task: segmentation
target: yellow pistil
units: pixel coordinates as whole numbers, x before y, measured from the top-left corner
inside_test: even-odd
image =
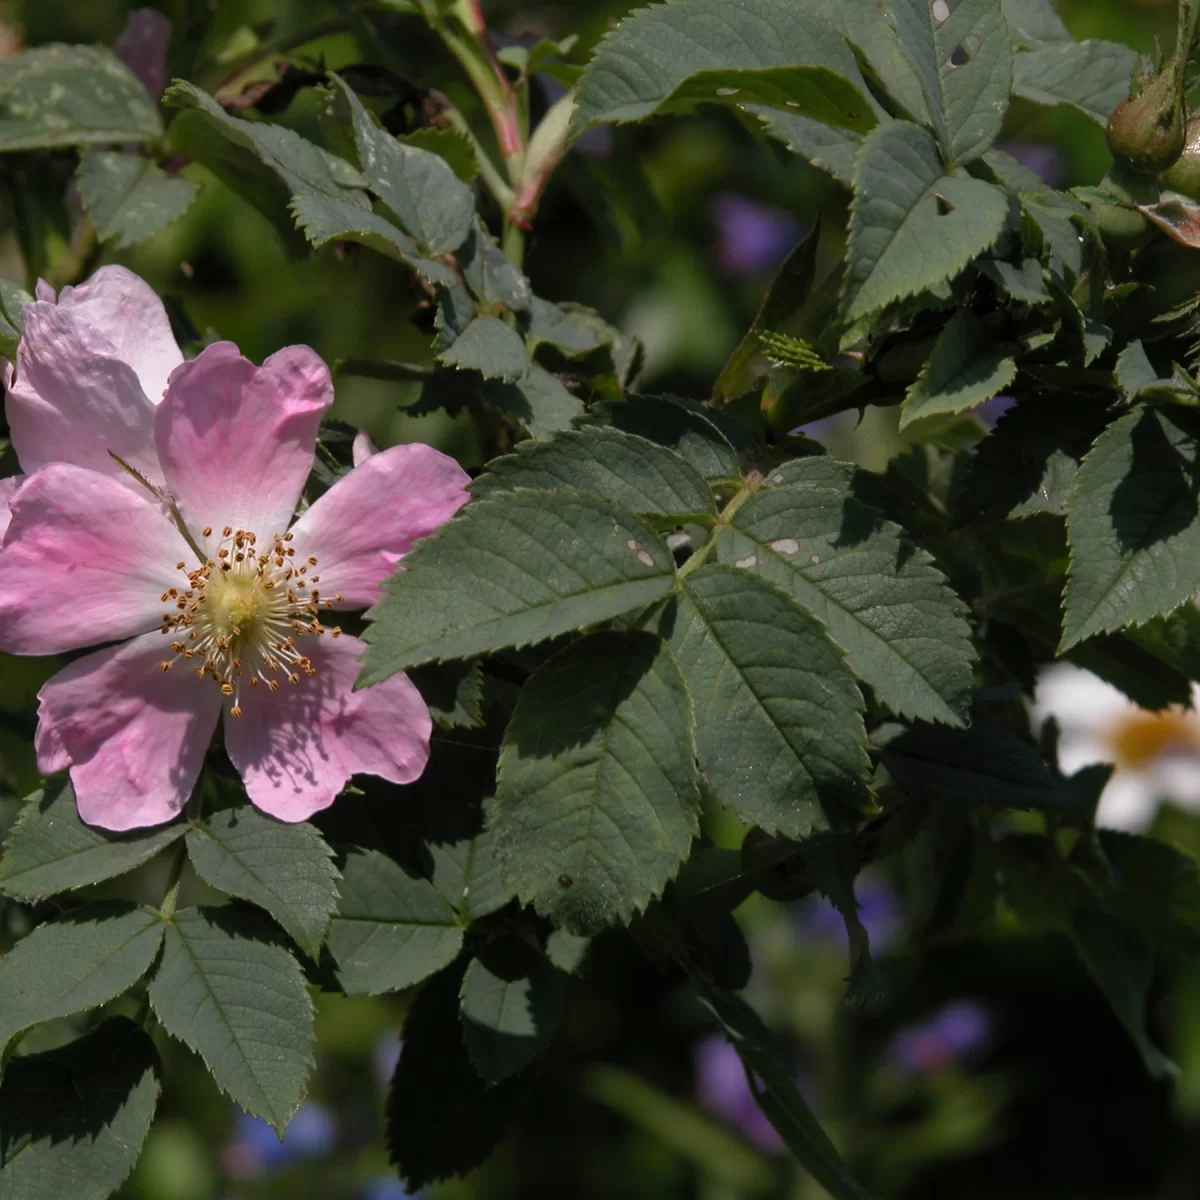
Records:
[[[253,687],[263,684],[274,692],[283,678],[294,685],[317,671],[297,643],[305,636],[339,635],[340,629],[324,627],[318,618],[321,608],[333,607],[315,587],[319,577],[307,573],[317,562],[311,555],[300,572],[293,567],[292,534],[274,535],[267,549],[260,549],[256,533],[225,527],[215,553],[191,572],[178,563],[187,584],[170,588],[160,596],[164,603],[173,602],[173,610],[162,613],[162,633],[172,636],[171,649],[181,658],[198,661],[196,675],[216,680],[222,694],[233,699],[231,715],[241,717],[240,692],[243,679]],[[169,671],[172,661],[160,663],[162,671]]]

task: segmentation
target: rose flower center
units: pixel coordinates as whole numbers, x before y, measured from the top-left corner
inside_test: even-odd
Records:
[[[317,673],[299,643],[307,636],[340,635],[340,629],[324,627],[318,619],[320,608],[333,606],[319,595],[315,556],[297,563],[290,533],[273,536],[263,549],[255,532],[225,527],[213,557],[191,571],[182,561],[176,565],[187,581],[183,586],[170,588],[160,596],[163,603],[174,602],[174,610],[162,613],[162,633],[172,635],[171,648],[177,656],[197,662],[197,676],[214,678],[224,695],[233,697],[232,716],[241,716],[240,691],[243,682],[275,691],[283,680],[295,685],[303,676]],[[164,673],[173,667],[175,659],[159,664]],[[202,534],[207,540],[214,531],[207,527]]]

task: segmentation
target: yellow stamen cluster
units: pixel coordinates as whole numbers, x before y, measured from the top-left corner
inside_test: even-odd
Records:
[[[215,679],[223,695],[233,698],[232,716],[241,716],[240,689],[244,679],[252,688],[263,684],[273,693],[283,679],[294,685],[317,671],[296,643],[306,635],[339,637],[341,630],[322,625],[318,618],[321,608],[332,608],[332,601],[321,599],[315,556],[297,564],[291,533],[273,536],[268,549],[260,549],[256,533],[224,527],[214,554],[201,566],[190,571],[183,561],[176,566],[186,577],[186,587],[170,588],[160,596],[164,604],[173,602],[175,609],[163,613],[161,633],[172,636],[171,649],[184,660],[199,660],[196,675]],[[159,668],[166,673],[178,659],[162,661]],[[201,532],[205,541],[214,535],[211,526]]]

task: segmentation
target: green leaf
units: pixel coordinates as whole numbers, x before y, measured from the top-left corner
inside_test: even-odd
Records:
[[[593,414],[599,422],[642,437],[672,449],[683,458],[707,481],[741,478],[735,448],[716,423],[716,414],[677,397],[647,395],[634,397],[601,406]]]
[[[412,986],[448,965],[457,955],[463,943],[462,921],[450,903],[429,881],[410,874],[396,862],[377,851],[349,848],[342,870],[342,897],[328,937],[328,947],[338,966],[338,978],[348,995],[375,995]]]
[[[852,321],[955,277],[974,258],[985,252],[999,236],[1009,210],[1004,190],[979,180],[944,173],[933,138],[927,131],[910,123],[897,121],[879,128],[866,137],[856,162],[847,273],[843,298],[846,319]]]
[[[524,900],[557,925],[577,934],[592,934],[613,923],[626,923],[660,893],[680,865],[698,831],[698,793],[689,701],[681,673],[666,645],[650,634],[595,633],[574,643],[536,670],[523,688],[502,749],[492,818],[503,875]]]
[[[253,903],[268,911],[310,957],[318,958],[337,899],[337,873],[331,864],[331,851],[318,831],[309,823],[282,823],[249,805],[217,811],[187,832],[187,849],[193,865],[200,877],[217,889]]]
[[[479,371],[485,378],[512,381],[524,376],[530,365],[523,338],[497,317],[479,316],[472,320],[438,360],[445,365],[461,369]]]
[[[636,121],[661,111],[686,111],[702,100],[719,99],[784,105],[826,121],[849,125],[873,118],[873,108],[852,52],[835,30],[788,0],[744,0],[733,22],[722,0],[676,0],[632,13],[601,43],[582,77],[572,131],[576,135],[595,123]]]
[[[534,438],[547,438],[572,427],[573,421],[584,413],[584,403],[568,390],[559,379],[536,363],[527,361],[525,374],[511,382],[489,379],[483,382],[482,395],[486,401],[514,415]]]
[[[438,155],[444,159],[462,182],[469,185],[479,174],[478,156],[471,138],[464,132],[454,128],[425,127],[416,129],[409,133],[397,136],[397,140],[403,145]]]
[[[333,104],[340,118],[352,127],[359,163],[371,189],[415,240],[422,255],[430,258],[457,250],[469,235],[476,212],[472,190],[457,177],[448,163],[437,154],[402,143],[376,123],[347,83],[339,76],[332,73]]]
[[[682,592],[665,614],[661,625],[686,680],[695,715],[697,755],[706,782],[714,797],[744,821],[797,839],[844,822],[847,809],[861,809],[869,799],[865,779],[869,773],[861,694],[841,652],[829,639],[823,626],[778,588],[753,573],[726,566],[708,566],[688,575]]]
[[[480,304],[494,305],[499,304],[514,312],[522,312],[529,309],[534,299],[529,281],[493,240],[479,219],[475,218],[471,232],[457,254],[466,284]]]
[[[495,836],[492,830],[483,830],[473,836],[452,842],[429,844],[429,850],[433,863],[432,884],[458,913],[463,924],[473,922],[501,909],[514,897],[515,891],[503,882],[495,849]]]
[[[762,120],[768,131],[794,153],[815,166],[827,172],[835,179],[848,186],[853,183],[856,159],[863,140],[861,136],[849,130],[828,126],[813,119],[764,108],[755,110],[751,105],[751,111]]]
[[[1003,0],[1002,6],[1014,42],[1032,48],[1044,42],[1072,42],[1071,35],[1059,16],[1052,0]]]
[[[78,817],[73,789],[66,779],[51,782],[45,790],[33,794],[26,802],[8,837],[0,864],[0,892],[20,900],[33,901],[109,879],[140,866],[184,834],[187,827],[181,823],[125,835],[114,835],[84,824]]]
[[[134,153],[97,150],[90,150],[82,156],[77,175],[81,197],[102,242],[112,241],[116,248],[128,247],[153,236],[181,217],[196,197],[198,189],[194,181],[175,175],[169,175],[149,159]]]
[[[558,351],[561,357],[571,362],[584,361],[600,351],[611,350],[620,337],[619,332],[606,322],[594,311],[578,305],[556,305],[534,296],[524,317],[528,345],[532,351],[547,345]]]
[[[120,1187],[136,1163],[154,1115],[160,1091],[160,1062],[151,1037],[126,1017],[113,1017],[68,1045],[46,1052],[15,1058],[0,1084],[0,1195],[16,1200],[104,1200]]]
[[[1173,403],[1195,406],[1200,400],[1200,389],[1197,384],[1178,363],[1174,364],[1172,377],[1160,377],[1153,366],[1141,341],[1133,341],[1124,349],[1117,360],[1115,371],[1118,386],[1129,400],[1143,399],[1150,403]]]
[[[714,502],[707,484],[680,456],[648,440],[612,429],[593,428],[561,433],[548,442],[523,442],[514,454],[495,460],[469,487],[477,498],[491,498],[519,487],[541,490],[578,490],[602,497],[640,514],[676,518],[675,523],[717,516]]]
[[[1090,397],[1068,394],[1058,397],[1053,405],[1028,403],[1019,405],[1004,415],[989,436],[983,440],[956,494],[956,510],[961,520],[986,524],[1044,513],[1065,517],[1068,493],[1083,458],[1108,421],[1109,411]]]
[[[25,51],[0,62],[0,152],[55,148],[101,143],[147,142],[162,136],[162,124],[156,104],[136,76],[107,49],[77,45],[52,44]]]
[[[571,974],[580,974],[592,943],[591,938],[577,936],[564,930],[553,930],[548,937],[546,943],[546,954],[550,961],[561,971]]]
[[[1079,468],[1068,501],[1068,530],[1071,546],[1071,559],[1064,599],[1062,650],[1093,635],[1141,623],[1177,607],[1200,590],[1200,483],[1195,462],[1200,423],[1193,413],[1177,408],[1165,409],[1135,409],[1120,417],[1102,434]]]
[[[929,798],[962,806],[969,804],[1033,810],[1062,810],[1070,806],[1070,795],[1050,771],[1036,747],[988,721],[977,718],[968,729],[956,730],[919,723],[888,742],[881,752],[882,761],[899,787],[914,798]]]
[[[1049,303],[1050,297],[1043,285],[1042,266],[1036,258],[1029,257],[1018,263],[1012,263],[1001,260],[982,260],[977,265],[979,270],[998,285],[1017,302],[1035,305]]]
[[[167,929],[162,957],[149,988],[150,1003],[165,1030],[200,1054],[218,1086],[246,1111],[269,1122],[280,1134],[303,1098],[308,1074],[312,1066],[313,1009],[299,964],[256,916],[228,908],[196,908],[177,911]]]
[[[994,330],[968,310],[964,309],[957,312],[943,329],[918,379],[908,390],[901,413],[900,428],[904,429],[915,420],[939,414],[956,414],[976,406],[998,395],[1013,382],[1017,373],[1016,363],[1008,353],[1010,346],[994,341]]]
[[[966,164],[983,154],[998,137],[1007,108],[1012,76],[1012,59],[1009,29],[999,0],[962,0],[946,6],[950,12],[942,20],[930,0],[894,0],[890,6],[900,38],[918,72],[948,170]]]
[[[388,579],[383,599],[368,612],[371,623],[364,636],[369,645],[360,686],[378,682],[399,670],[433,660],[468,657],[537,642],[623,614],[665,596],[674,585],[674,560],[664,541],[654,530],[617,505],[582,493],[519,491],[492,500],[474,501],[433,536],[420,542],[405,560],[405,570]]]
[[[468,966],[460,991],[460,1008],[468,1057],[484,1083],[491,1087],[523,1069],[549,1044],[562,1019],[564,1008],[563,977],[548,963],[544,956],[519,938],[510,936],[489,943]]]
[[[437,725],[443,729],[476,728],[484,723],[482,707],[483,699],[482,669],[478,659],[462,662],[427,664],[409,671],[409,678],[418,687]]]
[[[1193,957],[1200,946],[1200,860],[1181,848],[1153,838],[1138,836],[1114,830],[1102,830],[1098,833],[1101,848],[1116,880],[1113,899],[1117,911],[1153,945],[1180,956]]]
[[[1069,104],[1105,128],[1115,106],[1128,96],[1130,80],[1137,57],[1136,52],[1125,45],[1105,41],[1088,40],[1080,42],[1058,42],[1015,55],[1013,62],[1013,94],[1043,105]]]
[[[33,301],[33,297],[16,284],[8,280],[0,280],[0,354],[15,362],[16,348],[23,332],[23,308]]]
[[[399,229],[383,218],[346,200],[312,193],[297,195],[289,207],[297,224],[314,247],[319,248],[334,240],[347,240],[362,244],[402,263],[432,282],[448,285],[454,282],[454,274],[441,263],[421,256],[412,240]]]
[[[850,666],[896,714],[961,724],[969,701],[974,653],[963,605],[925,551],[912,545],[903,530],[851,495],[846,468],[825,458],[799,460],[770,478],[783,484],[759,491],[736,515],[717,543],[722,561],[751,569],[776,584],[826,625],[834,641],[846,651]]]
[[[713,1014],[741,1059],[749,1077],[755,1081],[759,1106],[797,1159],[835,1200],[869,1200],[868,1195],[854,1179],[845,1163],[796,1088],[787,1053],[752,1008],[740,996],[704,987],[700,998]]]
[[[1081,958],[1135,1044],[1151,1077],[1160,1080],[1178,1076],[1178,1069],[1150,1039],[1146,1028],[1147,996],[1154,979],[1154,955],[1152,950],[1137,934],[1121,921],[1100,910],[1081,909],[1074,914],[1071,924],[1072,939]]]
[[[0,1051],[19,1033],[37,1023],[95,1008],[124,992],[141,978],[154,960],[163,936],[163,927],[156,912],[126,901],[108,901],[80,908],[39,926],[15,945],[0,962]]]
[[[390,1156],[412,1193],[431,1182],[466,1173],[484,1161],[506,1130],[527,1095],[531,1081],[528,1073],[508,1078],[491,1089],[483,1083],[467,1056],[458,1011],[458,992],[463,976],[462,968],[451,968],[429,982],[416,998],[405,1021],[402,1052],[389,1090],[387,1109],[387,1137]]]

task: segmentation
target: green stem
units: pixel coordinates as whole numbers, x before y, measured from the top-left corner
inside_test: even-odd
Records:
[[[429,365],[386,360],[374,360],[354,358],[338,360],[335,364],[335,375],[347,375],[396,382],[422,382],[427,380],[434,374],[435,368]]]
[[[748,479],[722,510],[703,545],[694,552],[678,571],[678,576],[681,581],[705,563],[715,548],[720,533],[731,524],[737,513],[755,493],[761,484],[761,479]]]
[[[164,897],[159,909],[159,914],[164,922],[171,920],[176,910],[182,874],[187,855],[185,840],[180,840],[177,845],[168,880],[167,887]]]
[[[502,248],[509,259],[519,268],[523,267],[526,241],[524,231],[506,217],[502,237]]]
[[[84,217],[77,227],[66,250],[46,273],[46,282],[56,289],[75,283],[85,275],[89,264],[99,248],[99,243],[95,226],[90,218]]]
[[[460,111],[452,107],[444,115],[453,127],[469,138],[476,155],[479,166],[480,176],[502,210],[507,212],[515,200],[515,192],[506,181]]]

